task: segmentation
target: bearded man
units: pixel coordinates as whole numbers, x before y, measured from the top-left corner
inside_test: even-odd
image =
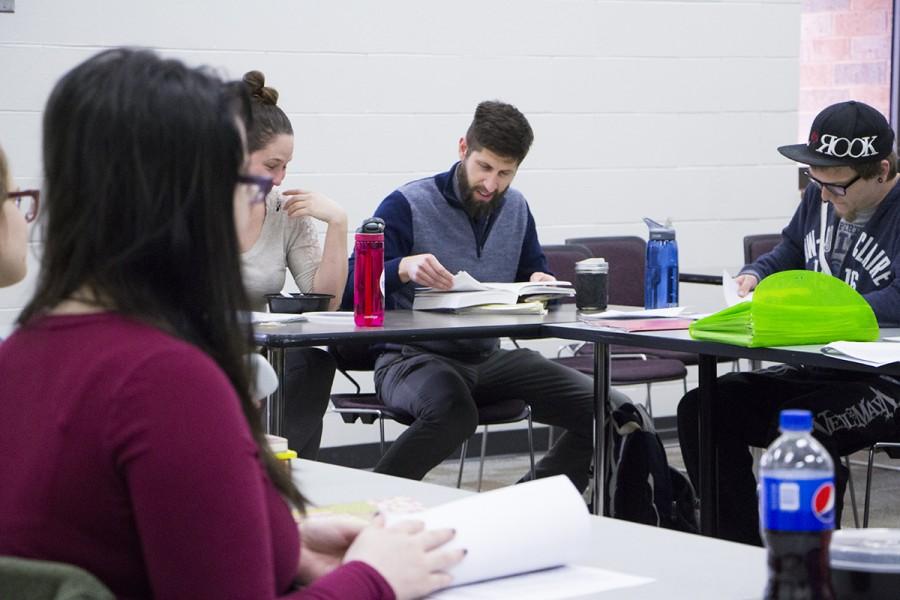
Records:
[[[525,116],[512,105],[495,101],[480,102],[466,135],[458,141],[459,161],[446,172],[403,185],[384,199],[374,214],[385,220],[385,290],[387,308],[410,309],[418,285],[444,290],[452,288],[453,274],[464,270],[482,282],[553,281],[538,239],[534,220],[523,195],[510,186],[533,141],[533,132]],[[553,362],[528,349],[501,350],[498,338],[417,342],[413,344],[384,344],[375,365],[375,389],[384,403],[412,414],[417,418],[392,445],[375,467],[375,471],[419,480],[475,432],[479,406],[511,398],[521,399],[530,405],[535,420],[565,429],[548,454],[536,466],[537,478],[565,473],[581,491],[587,487],[592,450],[593,379]],[[343,305],[352,306],[352,285],[348,285]],[[350,282],[353,276],[353,261],[351,257]]]

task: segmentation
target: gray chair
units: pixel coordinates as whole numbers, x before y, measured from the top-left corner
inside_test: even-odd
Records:
[[[114,596],[110,590],[94,576],[85,570],[73,565],[56,562],[7,556],[0,556],[0,598],[20,600],[114,600]]]
[[[352,423],[358,420],[366,424],[371,424],[377,421],[379,425],[379,446],[381,456],[385,451],[385,442],[384,419],[390,419],[407,426],[412,424],[416,417],[405,411],[387,406],[373,393],[363,393],[361,387],[348,371],[365,371],[374,369],[375,354],[371,353],[367,346],[356,344],[343,344],[328,348],[337,361],[338,370],[356,387],[356,393],[335,393],[330,396],[334,412],[340,414],[345,423]],[[481,492],[489,426],[526,421],[531,477],[534,478],[535,468],[532,415],[530,406],[523,401],[513,399],[500,401],[478,406],[478,425],[482,427],[480,458],[477,490]],[[468,439],[461,444],[457,488],[461,487],[463,472],[468,449]]]
[[[744,259],[745,265],[753,262],[758,258],[774,249],[782,240],[782,235],[778,233],[776,234],[758,234],[745,236],[743,239]]]
[[[641,238],[629,236],[607,238],[584,238],[594,245],[593,249],[586,245],[577,244],[571,239],[564,245],[543,245],[542,249],[551,270],[556,277],[563,280],[575,281],[575,263],[579,260],[593,256],[603,256],[610,263],[609,290],[611,304],[635,304],[636,294],[641,294],[640,305],[643,305],[643,275],[641,274],[639,287],[631,285],[637,274],[626,276],[626,270],[639,264],[642,271],[644,262],[645,243]],[[610,347],[611,360],[610,385],[646,385],[646,410],[652,414],[652,404],[651,387],[653,383],[682,380],[686,392],[686,380],[687,372],[684,363],[676,358],[658,356],[646,349],[617,346]],[[573,348],[574,356],[558,356],[554,361],[589,375],[593,376],[593,344],[575,344]]]

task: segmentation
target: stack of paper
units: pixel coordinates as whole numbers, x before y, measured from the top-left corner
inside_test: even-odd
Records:
[[[900,340],[893,341],[869,342],[857,342],[843,341],[833,342],[823,347],[821,351],[833,357],[875,366],[880,366],[900,361]]]

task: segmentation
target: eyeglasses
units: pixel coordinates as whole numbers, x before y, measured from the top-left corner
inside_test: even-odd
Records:
[[[249,203],[251,205],[264,202],[267,196],[273,187],[274,183],[272,178],[262,176],[246,175],[238,175],[238,185],[242,185],[247,187],[250,194]]]
[[[22,213],[27,223],[33,222],[36,218],[38,213],[40,193],[39,190],[23,190],[21,191],[15,191],[7,193],[7,199],[12,200],[15,205]]]
[[[839,184],[822,182],[811,175],[808,170],[804,170],[804,175],[821,188],[824,188],[836,196],[846,196],[848,188],[861,178],[861,175],[857,174],[852,180],[845,184]]]

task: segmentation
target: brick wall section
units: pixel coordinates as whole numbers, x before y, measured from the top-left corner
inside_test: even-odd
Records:
[[[800,59],[800,86],[798,104],[798,140],[806,140],[813,117],[828,104],[851,99],[861,100],[889,115],[892,0],[804,0],[802,4]]]

